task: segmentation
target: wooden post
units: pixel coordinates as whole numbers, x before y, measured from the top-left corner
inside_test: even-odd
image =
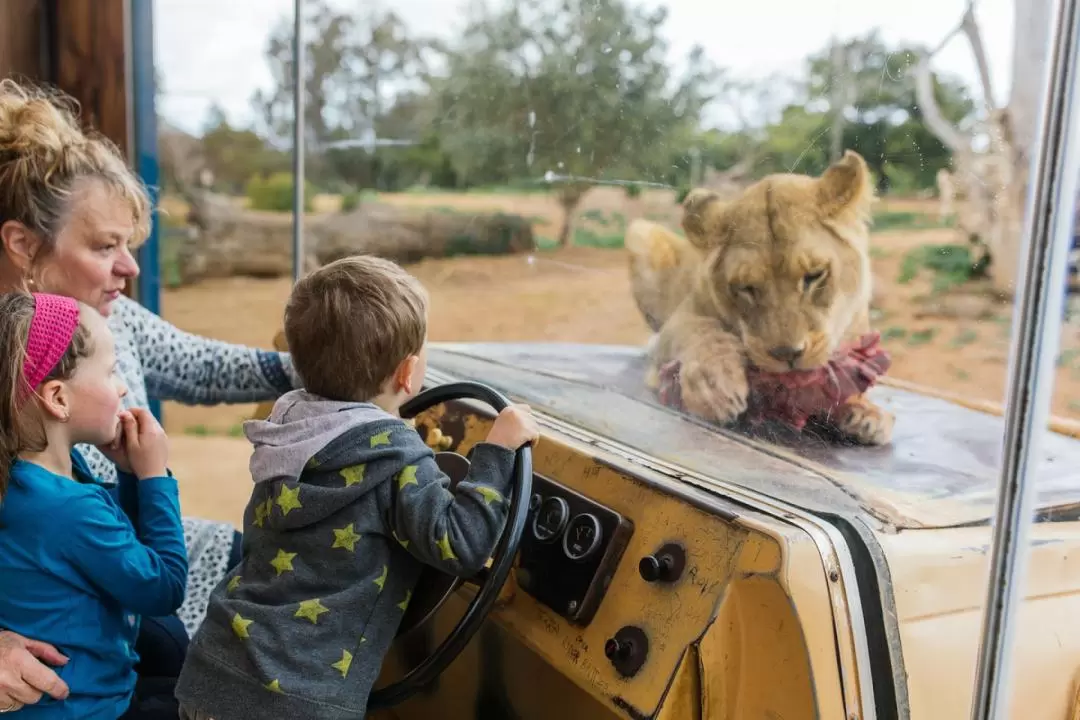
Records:
[[[12,76],[22,76],[33,79],[41,78],[44,71],[43,65],[42,26],[43,20],[41,0],[3,0],[0,4],[0,78]]]
[[[53,82],[62,90],[76,99],[80,104],[83,123],[103,133],[119,146],[126,158],[129,154],[129,124],[126,60],[125,0],[53,0],[55,16],[53,45],[54,71]]]

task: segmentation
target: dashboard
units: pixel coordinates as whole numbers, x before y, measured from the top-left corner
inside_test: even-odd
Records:
[[[818,712],[805,643],[791,600],[778,583],[783,548],[774,537],[749,530],[743,523],[755,513],[718,501],[714,496],[600,449],[579,434],[545,427],[541,441],[533,450],[534,479],[527,520],[515,568],[485,626],[429,692],[394,710],[393,718],[482,717],[550,718],[557,707],[559,720],[705,717],[680,705],[682,695],[696,705],[713,703],[717,717],[753,716],[812,717],[799,709]],[[478,403],[454,400],[417,416],[416,429],[434,449],[467,456],[474,445],[485,438],[494,414]],[[469,599],[462,590],[437,613],[432,644],[453,626]],[[768,692],[748,697],[739,685],[754,677],[770,677]],[[824,657],[836,661],[831,626],[821,636]],[[399,673],[409,663],[387,658]],[[706,661],[714,663],[717,672],[700,671]]]

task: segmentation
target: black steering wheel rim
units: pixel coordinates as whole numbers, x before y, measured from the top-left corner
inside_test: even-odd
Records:
[[[516,451],[509,511],[504,530],[496,546],[487,578],[452,631],[428,657],[399,680],[371,692],[367,706],[369,710],[385,709],[399,704],[429,684],[443,672],[464,649],[488,616],[510,572],[525,529],[532,486],[532,455],[530,446],[526,445]],[[512,404],[505,396],[486,385],[470,381],[462,381],[432,387],[420,393],[401,407],[401,417],[410,418],[430,408],[451,400],[468,399],[485,402],[498,412]]]

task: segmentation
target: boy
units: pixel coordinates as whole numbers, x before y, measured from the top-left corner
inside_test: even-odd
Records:
[[[280,397],[267,421],[248,421],[244,431],[255,446],[250,465],[255,486],[244,516],[244,560],[213,590],[206,619],[195,635],[176,689],[184,720],[317,717],[327,719],[364,717],[369,694],[424,563],[463,577],[477,572],[491,555],[504,526],[515,449],[538,438],[538,429],[527,406],[510,407],[498,416],[485,442],[476,445],[469,475],[452,493],[430,450],[398,414],[401,404],[418,392],[426,369],[427,295],[418,282],[392,262],[365,255],[341,259],[298,281],[285,310],[285,331],[295,367],[306,387]]]

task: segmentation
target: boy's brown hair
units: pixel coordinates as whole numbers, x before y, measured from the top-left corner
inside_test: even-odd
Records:
[[[286,306],[284,330],[294,366],[307,391],[328,399],[343,401],[365,401],[378,395],[383,384],[408,356],[419,353],[426,339],[428,295],[420,282],[392,261],[369,255],[342,258],[316,270],[298,281]]]

